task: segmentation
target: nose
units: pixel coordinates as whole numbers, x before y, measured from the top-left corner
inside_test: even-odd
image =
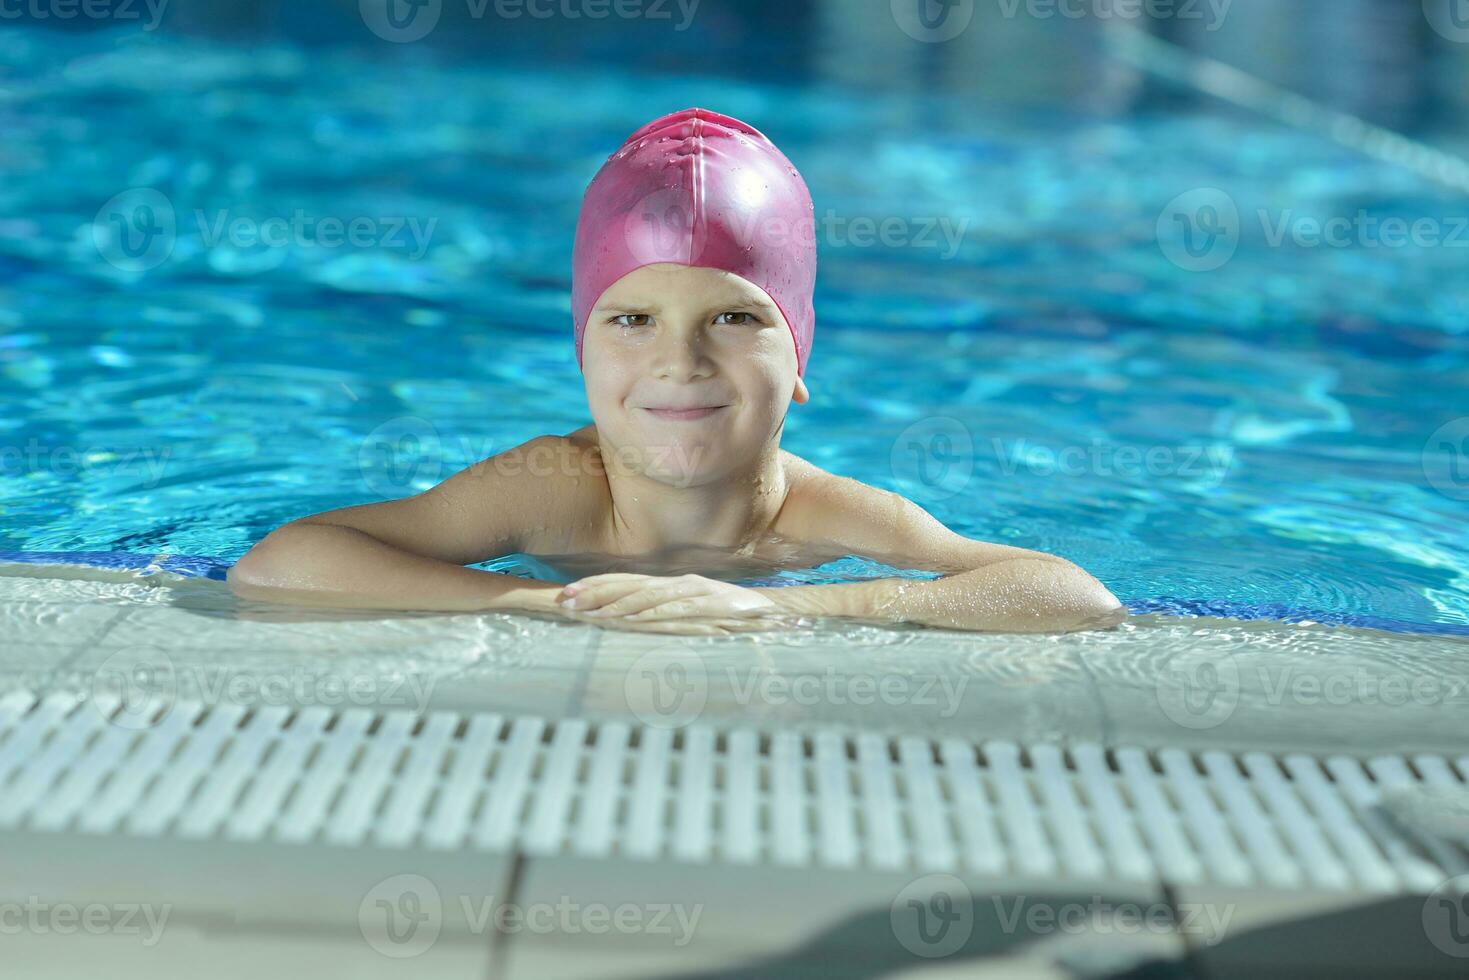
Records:
[[[702,331],[670,329],[660,332],[654,351],[654,373],[658,378],[679,381],[708,377],[714,368],[704,352],[705,338]]]

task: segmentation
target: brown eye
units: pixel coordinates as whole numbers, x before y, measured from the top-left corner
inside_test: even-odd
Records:
[[[613,317],[613,322],[618,323],[620,325],[634,327],[647,325],[650,316],[644,314],[627,314]],[[637,322],[624,322],[626,321],[639,321]]]
[[[741,325],[756,322],[751,314],[744,312],[725,312],[716,317],[716,322],[725,323],[733,325]],[[724,320],[725,317],[736,317],[742,319],[734,320]]]

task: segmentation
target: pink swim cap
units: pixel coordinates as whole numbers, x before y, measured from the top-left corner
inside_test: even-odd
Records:
[[[734,118],[699,108],[689,108],[654,120],[635,131],[603,165],[587,189],[581,207],[574,244],[572,301],[577,359],[581,366],[584,331],[593,306],[608,287],[630,272],[648,264],[671,263],[730,271],[761,287],[779,307],[793,333],[799,372],[803,376],[814,334],[813,296],[816,266],[813,201],[801,176],[777,147],[756,129]]]

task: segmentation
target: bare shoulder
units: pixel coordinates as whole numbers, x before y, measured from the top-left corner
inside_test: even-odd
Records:
[[[535,554],[566,554],[605,549],[606,516],[610,513],[610,496],[594,426],[590,425],[566,435],[541,435],[497,457],[502,468],[515,473],[521,484],[521,496],[529,502],[534,512],[527,515],[527,532],[522,543],[524,552]]]
[[[893,525],[910,502],[900,495],[823,469],[796,455],[782,451],[782,460],[788,482],[788,494],[776,529],[784,535],[803,540],[839,542],[861,530]]]
[[[1066,561],[1056,556],[1029,549],[976,540],[953,531],[919,505],[903,495],[824,470],[790,453],[783,456],[791,487],[776,530],[793,539],[838,545],[853,553],[902,561],[911,566],[953,572],[1015,558]]]
[[[400,519],[415,517],[415,533],[421,535],[430,527],[470,542],[460,551],[481,557],[518,551],[535,554],[568,553],[597,545],[604,522],[599,517],[607,511],[597,503],[606,495],[605,481],[583,442],[567,436],[542,434],[468,466],[416,498],[377,507],[390,506],[403,510],[386,516]]]

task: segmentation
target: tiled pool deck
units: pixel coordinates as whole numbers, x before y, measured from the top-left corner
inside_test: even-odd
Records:
[[[1140,617],[1113,633],[1031,637],[852,627],[831,633],[687,640],[504,615],[340,616],[240,605],[219,581],[11,565],[0,572],[0,690],[105,696],[140,678],[156,685],[135,713],[161,702],[500,715],[671,726],[694,722],[770,732],[861,732],[969,740],[1313,754],[1464,754],[1469,643],[1461,639],[1380,634],[1343,628]],[[975,903],[966,942],[945,956],[925,957],[899,941],[889,914],[922,876],[906,871],[691,863],[476,851],[44,833],[9,825],[3,832],[9,872],[3,901],[169,908],[172,922],[152,945],[126,930],[27,930],[3,937],[9,976],[79,975],[105,966],[110,976],[306,974],[545,977],[950,975],[1099,976],[1157,957],[1168,975],[1225,975],[1279,964],[1292,955],[1372,972],[1416,963],[1392,937],[1423,936],[1423,898],[1203,886],[1174,890],[1152,882],[960,874]],[[523,909],[698,909],[699,927],[687,935],[656,929],[488,927],[474,900],[506,896]],[[430,947],[412,950],[372,938],[364,924],[385,884],[405,875],[423,876],[442,901]],[[1066,929],[1046,924],[1089,903],[1195,914],[1216,924],[1125,929],[1104,915]],[[1283,922],[1345,910],[1364,918],[1275,935]],[[1426,972],[1454,965],[1442,956],[1417,963]],[[1014,918],[1021,909],[1041,908],[1039,918]]]

